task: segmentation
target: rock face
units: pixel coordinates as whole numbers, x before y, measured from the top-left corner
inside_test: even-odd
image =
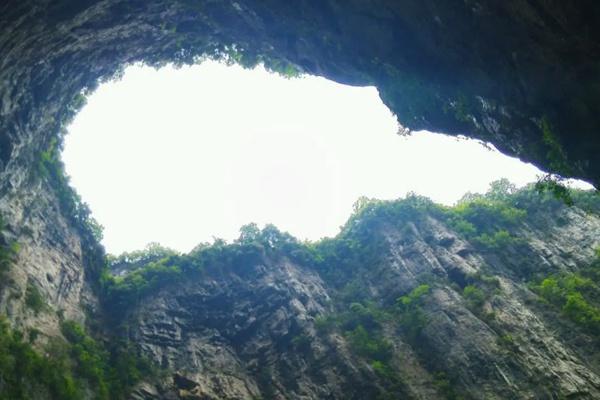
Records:
[[[461,134],[490,141],[503,151],[552,171],[600,184],[599,139],[600,3],[521,0],[472,0],[452,3],[438,0],[290,1],[110,0],[5,0],[0,5],[0,214],[6,224],[5,239],[21,245],[16,261],[0,287],[0,311],[15,329],[37,333],[47,339],[60,337],[60,319],[94,322],[101,312],[93,287],[102,255],[92,237],[77,224],[75,209],[64,206],[64,192],[43,173],[45,163],[60,145],[61,130],[84,101],[81,93],[118,74],[126,64],[141,61],[158,66],[168,62],[192,63],[201,55],[221,53],[248,65],[262,60],[276,70],[292,64],[302,71],[350,84],[378,86],[382,98],[405,127]],[[443,398],[598,398],[600,387],[597,342],[588,333],[543,304],[529,288],[525,272],[575,271],[589,263],[600,236],[598,218],[576,209],[565,210],[521,222],[516,230],[525,243],[490,252],[483,252],[434,215],[398,225],[391,220],[370,233],[381,241],[383,261],[337,276],[281,254],[265,254],[246,268],[207,268],[182,284],[167,286],[128,311],[126,336],[165,370],[165,377],[140,384],[133,396],[138,399],[292,399]],[[386,356],[386,365],[354,351],[358,339],[366,341],[365,355],[379,349],[356,328],[323,330],[323,321],[348,312],[360,313],[361,307],[373,307]],[[398,321],[406,317],[393,310],[397,298],[426,283],[431,286],[416,315],[415,326],[423,325],[417,336]],[[493,289],[475,307],[463,292],[472,281]],[[356,304],[348,304],[346,292],[353,287],[359,291]]]
[[[234,57],[247,65],[262,59],[276,69],[289,62],[304,71],[344,83],[378,86],[383,100],[398,117],[401,124],[413,130],[425,129],[457,135],[461,134],[489,141],[502,151],[532,162],[547,170],[600,183],[600,172],[596,158],[600,151],[599,131],[600,67],[600,5],[592,0],[571,4],[555,1],[513,0],[507,1],[473,0],[450,3],[438,0],[415,0],[400,2],[387,0],[338,1],[239,1],[165,0],[137,1],[103,0],[7,0],[0,5],[0,171],[10,175],[12,162],[32,163],[58,132],[64,115],[72,112],[82,89],[93,89],[99,79],[108,79],[129,63],[141,61],[156,65],[193,62],[199,55],[236,50]]]
[[[552,217],[537,217],[520,223],[516,233],[527,243],[492,252],[480,252],[437,217],[408,220],[397,226],[392,220],[374,231],[386,244],[385,261],[337,281],[322,277],[319,271],[277,255],[264,255],[245,269],[231,266],[207,269],[180,284],[165,288],[136,307],[127,319],[130,340],[140,345],[142,352],[171,373],[161,382],[145,382],[134,392],[135,399],[352,399],[381,398],[385,392],[398,398],[428,399],[445,398],[501,399],[514,398],[574,398],[591,399],[600,397],[600,367],[594,342],[584,331],[548,310],[522,278],[524,264],[542,273],[573,272],[593,259],[593,248],[600,243],[600,219],[577,209],[565,208]],[[398,316],[383,320],[382,336],[390,343],[392,356],[387,363],[399,380],[391,387],[388,377],[377,371],[376,364],[352,350],[351,336],[342,331],[322,331],[318,325],[324,319],[347,311],[348,303],[343,300],[348,283],[359,286],[352,300],[385,307],[424,282],[432,287],[422,306],[426,323],[417,341],[411,340],[394,321]],[[472,307],[462,289],[479,276],[493,281],[494,290],[477,309]],[[442,377],[451,381],[452,391],[447,388]]]
[[[314,325],[315,318],[331,310],[330,299],[322,281],[316,273],[284,260],[276,263],[266,260],[241,274],[233,271],[204,275],[177,288],[177,295],[168,289],[142,305],[136,313],[138,325],[132,326],[132,340],[141,345],[142,351],[164,367],[174,371],[171,383],[174,398],[230,399],[275,398],[360,398],[359,393],[353,394],[352,375],[335,373],[341,367],[352,371],[356,367],[346,359],[348,355],[343,352],[336,354],[317,337]],[[142,398],[165,398],[163,394],[154,396],[138,395]],[[337,360],[339,365],[332,364]]]
[[[184,279],[173,280],[125,305],[117,320],[109,298],[100,303],[95,287],[93,242],[64,212],[55,189],[46,180],[33,177],[9,188],[0,203],[2,214],[9,221],[4,240],[17,239],[22,248],[1,289],[0,308],[14,328],[26,332],[38,331],[45,340],[60,337],[60,320],[86,322],[92,334],[107,340],[124,340],[157,366],[161,373],[136,385],[130,398],[138,400],[200,399],[204,400],[265,399],[444,399],[571,398],[591,399],[600,398],[600,368],[597,336],[540,296],[531,285],[552,274],[581,272],[594,260],[594,249],[600,246],[600,215],[575,207],[569,208],[553,200],[553,206],[522,203],[527,213],[514,212],[508,243],[483,246],[482,237],[469,238],[442,207],[399,207],[409,200],[382,207],[380,216],[375,207],[353,217],[342,232],[358,228],[356,236],[341,236],[332,242],[346,243],[339,254],[319,262],[303,253],[300,244],[288,250],[276,247],[277,235],[238,246],[253,250],[235,257],[219,252],[183,272]],[[120,268],[121,279],[145,267],[137,264],[134,269]],[[195,260],[195,254],[174,257],[174,262]],[[415,293],[426,284],[428,288],[417,297]]]
[[[24,332],[34,329],[41,333],[40,340],[60,336],[59,321],[63,318],[83,323],[86,312],[94,313],[98,306],[96,297],[90,285],[85,254],[86,249],[89,245],[68,219],[64,217],[53,189],[46,183],[31,177],[29,167],[12,165],[15,171],[11,181],[5,182],[0,200],[0,214],[4,220],[9,222],[4,235],[7,241],[17,241],[19,248],[15,261],[0,286],[0,315],[6,315],[13,327]]]

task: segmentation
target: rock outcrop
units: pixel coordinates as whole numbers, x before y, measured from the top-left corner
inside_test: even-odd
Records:
[[[3,233],[6,241],[17,243],[19,249],[10,270],[3,276],[0,288],[0,315],[6,315],[12,326],[24,332],[34,329],[41,333],[40,339],[43,344],[47,338],[60,337],[59,320],[66,319],[84,322],[86,313],[93,314],[98,310],[98,302],[88,275],[90,263],[86,256],[89,247],[97,248],[98,244],[89,242],[63,213],[52,187],[45,182],[32,177],[29,166],[14,167],[15,169],[12,181],[4,182],[3,196],[0,200],[0,214],[4,220],[9,222],[7,228]]]
[[[275,69],[285,70],[288,63],[307,73],[323,76],[343,83],[378,86],[382,98],[405,127],[473,137],[489,141],[504,152],[566,176],[582,178],[599,185],[600,171],[596,161],[600,149],[598,117],[600,50],[600,7],[595,1],[581,1],[574,5],[555,1],[513,0],[508,1],[474,0],[451,3],[438,0],[415,0],[402,2],[379,0],[340,2],[332,1],[223,1],[181,0],[124,1],[116,0],[9,0],[0,5],[0,172],[15,162],[32,163],[59,130],[63,115],[73,111],[82,90],[94,89],[98,81],[116,75],[125,64],[142,61],[159,66],[169,62],[190,63],[205,54],[225,53],[248,66],[262,60]]]
[[[130,340],[140,345],[142,353],[170,372],[163,382],[145,382],[136,390],[135,399],[187,398],[192,399],[363,399],[386,395],[418,399],[455,398],[496,399],[519,398],[598,398],[600,394],[600,366],[596,360],[596,339],[549,309],[529,287],[524,264],[541,275],[577,271],[594,260],[593,248],[600,243],[600,219],[575,208],[563,208],[551,217],[541,215],[523,220],[515,231],[523,242],[486,253],[434,216],[381,223],[373,233],[386,243],[384,261],[332,280],[329,274],[279,254],[265,254],[243,267],[230,265],[208,268],[182,283],[164,288],[130,312],[126,323]],[[372,360],[357,353],[348,330],[324,330],[319,327],[327,318],[336,318],[359,303],[381,310],[393,308],[396,300],[425,282],[432,287],[421,307],[425,322],[417,340],[407,335],[399,314],[390,314],[381,320],[381,337],[391,345],[391,357],[385,362],[392,372],[382,373]],[[492,287],[476,308],[463,291],[469,282]],[[354,284],[352,295],[343,294]]]
[[[68,190],[58,160],[62,130],[99,82],[117,76],[125,65],[140,61],[153,65],[192,63],[202,56],[225,57],[249,65],[262,61],[273,69],[285,72],[289,66],[347,84],[377,86],[383,99],[404,126],[413,130],[424,129],[488,140],[504,152],[532,162],[546,170],[600,184],[599,139],[600,5],[594,1],[567,2],[523,0],[415,1],[236,1],[8,0],[0,3],[0,215],[6,225],[3,241],[20,244],[13,268],[1,278],[0,311],[15,330],[45,339],[61,338],[60,321],[67,319],[95,326],[110,319],[97,296],[104,255],[85,223],[85,209]],[[521,221],[511,232],[523,240],[489,252],[435,215],[402,222],[389,218],[357,243],[377,238],[381,260],[339,272],[285,254],[265,253],[241,270],[233,265],[203,270],[182,283],[168,285],[127,310],[122,326],[105,325],[94,333],[108,341],[114,334],[127,338],[166,371],[164,377],[138,385],[134,398],[246,399],[259,398],[289,399],[442,398],[599,398],[597,338],[547,304],[529,287],[533,280],[557,272],[576,272],[591,262],[600,235],[598,216],[564,208]],[[427,284],[428,292],[414,307],[396,305],[396,300]],[[377,336],[352,324],[352,318],[367,318]],[[322,327],[334,319],[334,328]]]

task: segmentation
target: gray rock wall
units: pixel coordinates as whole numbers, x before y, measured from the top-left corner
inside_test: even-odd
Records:
[[[422,307],[427,322],[417,343],[411,342],[399,329],[393,318],[384,323],[384,336],[393,345],[393,356],[389,363],[402,382],[399,392],[404,398],[425,399],[445,398],[439,383],[439,373],[452,378],[452,386],[465,398],[484,399],[528,398],[537,399],[568,397],[591,399],[600,397],[600,367],[594,340],[559,316],[548,312],[520,275],[522,263],[539,263],[545,273],[575,270],[593,260],[593,248],[600,243],[600,219],[586,214],[580,210],[563,208],[555,218],[563,221],[559,226],[548,217],[538,216],[518,229],[526,244],[490,253],[478,251],[439,220],[429,217],[399,226],[387,225],[378,232],[388,243],[389,251],[383,264],[360,271],[360,291],[371,301],[385,306],[425,281],[433,288]],[[248,270],[223,269],[207,270],[184,284],[165,289],[142,304],[130,315],[128,322],[130,339],[141,345],[143,353],[172,372],[159,386],[146,383],[135,393],[138,399],[180,398],[221,399],[271,398],[276,399],[355,399],[373,398],[389,389],[389,384],[375,371],[369,361],[353,353],[343,332],[321,332],[314,326],[318,318],[342,312],[347,305],[340,301],[339,287],[327,283],[316,271],[283,258],[266,258]],[[475,310],[461,294],[467,280],[474,276],[495,277],[496,287],[479,310]],[[572,342],[573,329],[582,340]]]

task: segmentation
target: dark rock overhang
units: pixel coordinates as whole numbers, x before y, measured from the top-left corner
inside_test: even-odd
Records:
[[[236,1],[186,0],[6,0],[0,7],[0,172],[9,175],[11,162],[33,162],[77,108],[80,91],[94,88],[98,81],[118,74],[126,64],[142,61],[152,65],[193,62],[202,54],[226,53],[244,64],[264,60],[275,69],[289,63],[304,71],[350,85],[377,85],[382,98],[405,127],[414,130],[426,129],[453,135],[462,135],[488,141],[504,152],[563,176],[582,178],[600,186],[600,117],[600,3],[595,1],[487,0],[446,1],[434,0],[397,1],[393,0],[240,0]]]

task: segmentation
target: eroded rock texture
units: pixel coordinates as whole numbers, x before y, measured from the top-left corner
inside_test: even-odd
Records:
[[[430,216],[386,223],[377,227],[375,234],[386,243],[385,262],[356,271],[333,282],[331,276],[276,255],[265,256],[243,268],[231,266],[211,268],[142,302],[128,317],[129,338],[141,347],[143,353],[171,372],[162,382],[144,382],[134,394],[137,399],[185,398],[194,399],[339,399],[394,398],[425,399],[447,398],[450,394],[474,399],[545,398],[574,398],[591,399],[600,397],[600,366],[597,362],[597,342],[584,331],[549,309],[529,287],[525,276],[533,270],[542,275],[559,272],[574,272],[593,259],[593,249],[600,241],[600,220],[579,210],[564,208],[552,218],[535,217],[522,222],[516,234],[527,242],[489,253],[477,250],[441,220]],[[423,305],[425,323],[418,340],[411,339],[403,327],[397,326],[398,314],[383,320],[383,335],[392,347],[392,357],[387,362],[397,380],[392,383],[369,359],[357,354],[348,332],[319,330],[319,321],[347,311],[348,301],[343,300],[348,287],[356,284],[351,301],[386,307],[424,282],[432,286]],[[475,310],[462,289],[477,276],[494,280],[495,289]],[[442,389],[440,375],[452,381],[452,392]]]
[[[190,0],[169,1],[69,0],[4,1],[0,8],[0,136],[2,169],[10,173],[10,162],[31,163],[57,131],[59,121],[81,89],[94,87],[98,79],[109,78],[125,65],[139,60],[158,65],[167,62],[192,62],[195,56],[227,46],[244,50],[251,60],[255,55],[293,63],[305,72],[356,85],[377,85],[383,99],[406,127],[465,135],[490,141],[503,151],[553,171],[599,183],[600,172],[596,158],[600,151],[598,112],[600,101],[599,5],[592,0],[573,3],[531,0],[410,1],[367,0],[357,1],[212,1]]]
[[[285,260],[275,263],[265,260],[250,270],[241,272],[225,271],[214,275],[210,274],[178,287],[176,296],[169,290],[143,305],[136,316],[139,322],[133,329],[133,340],[141,345],[142,351],[165,367],[176,371],[171,380],[177,395],[204,398],[258,398],[269,393],[276,398],[288,393],[294,397],[319,398],[360,398],[361,382],[357,385],[353,375],[360,375],[344,350],[338,354],[319,339],[314,328],[315,317],[326,314],[331,308],[329,296],[320,277],[313,272]],[[307,338],[303,343],[298,338]]]
[[[600,184],[598,127],[600,107],[600,5],[593,0],[573,2],[525,0],[413,1],[367,0],[334,1],[66,0],[7,0],[0,3],[0,214],[7,224],[6,237],[21,244],[17,260],[1,287],[0,310],[19,331],[40,330],[42,339],[60,336],[58,323],[61,318],[82,321],[99,313],[92,285],[101,255],[92,237],[81,231],[61,202],[60,186],[51,183],[43,165],[67,119],[82,105],[81,90],[93,90],[100,79],[110,79],[129,63],[141,61],[158,66],[168,62],[190,63],[203,54],[235,48],[249,63],[262,57],[274,67],[289,62],[306,72],[353,85],[377,85],[383,99],[404,126],[488,140],[507,153],[535,163],[545,169]],[[366,399],[388,392],[399,398],[433,399],[446,397],[446,379],[465,398],[598,398],[600,385],[597,344],[586,332],[539,304],[520,271],[534,269],[541,272],[574,271],[590,261],[599,236],[599,220],[574,209],[523,223],[519,232],[527,244],[497,253],[482,253],[437,219],[381,227],[375,234],[387,243],[386,262],[360,271],[359,288],[365,300],[386,308],[422,282],[435,282],[423,308],[428,320],[417,347],[392,320],[382,325],[385,336],[393,346],[390,366],[399,380],[390,379],[384,370],[351,352],[344,331],[318,332],[316,318],[343,313],[340,283],[333,284],[307,265],[267,254],[247,269],[209,270],[180,286],[166,288],[133,309],[127,316],[128,337],[168,372],[163,380],[142,383],[134,395],[138,399],[184,398],[195,399]],[[477,271],[498,277],[498,290],[476,313],[460,292]]]
[[[2,275],[0,287],[0,315],[5,315],[13,327],[26,333],[32,329],[40,332],[41,343],[45,343],[45,339],[60,336],[59,321],[65,318],[83,323],[86,312],[93,314],[98,310],[97,298],[92,288],[89,273],[94,263],[102,262],[98,257],[98,245],[74,226],[71,219],[66,216],[57,199],[55,190],[44,180],[34,176],[38,171],[39,165],[21,165],[14,163],[11,168],[12,175],[2,182],[2,196],[0,200],[0,215],[8,224],[8,229],[3,232],[4,240],[17,243],[18,251],[15,260],[8,273]],[[95,260],[89,259],[93,253]]]

